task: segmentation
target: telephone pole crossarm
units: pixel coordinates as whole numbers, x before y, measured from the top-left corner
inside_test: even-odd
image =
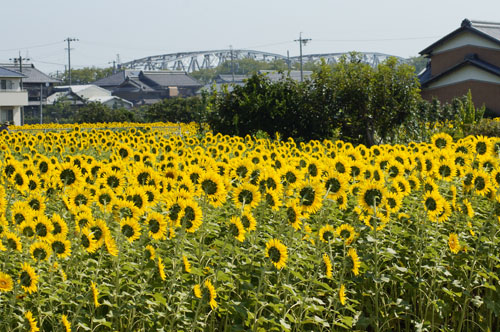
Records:
[[[306,45],[307,43],[308,42],[312,40],[310,38],[304,39],[306,38],[302,38],[302,31],[299,35],[299,39],[294,40],[295,42],[299,42],[300,48],[300,79],[301,83],[303,80],[303,68],[302,51],[302,45]]]
[[[73,84],[72,83],[71,72],[71,50],[70,43],[73,41],[79,41],[78,39],[74,38],[72,38],[69,37],[63,41],[66,41],[68,45],[67,51],[68,49],[68,67],[69,85]]]

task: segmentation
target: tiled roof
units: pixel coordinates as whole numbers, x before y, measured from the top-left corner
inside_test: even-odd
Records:
[[[25,78],[26,76],[15,71],[8,69],[4,67],[0,67],[0,77],[13,78]]]
[[[24,75],[23,83],[60,83],[60,81],[51,77],[46,74],[35,68],[33,64],[22,65],[22,75]],[[10,70],[20,73],[19,65],[13,64],[2,64],[1,66]]]
[[[174,86],[181,87],[200,87],[203,85],[198,81],[184,72],[168,71],[144,71],[139,74],[139,79],[149,85],[152,86],[156,85],[162,87]]]
[[[278,81],[282,79],[282,77],[288,77],[294,80],[299,81],[300,81],[300,71],[296,70],[286,71],[283,72],[283,74],[278,71],[272,70],[260,70],[259,73],[264,74],[272,81],[274,82]],[[305,79],[311,76],[313,72],[311,71],[303,71],[303,78]]]
[[[123,70],[104,78],[98,80],[92,83],[96,85],[103,87],[107,87],[118,86],[124,82],[127,78],[128,77],[138,77],[140,71],[134,70]]]
[[[465,18],[462,22],[460,27],[447,35],[443,37],[420,52],[418,52],[422,55],[427,55],[431,53],[438,46],[445,42],[451,38],[464,31],[469,31],[485,38],[495,43],[500,44],[500,23],[479,21],[472,21]]]
[[[500,67],[493,65],[478,58],[474,53],[473,55],[469,55],[461,62],[454,66],[453,66],[439,74],[432,77],[430,77],[430,68],[429,71],[429,75],[424,72],[420,78],[421,86],[427,85],[445,76],[454,71],[467,65],[471,65],[491,73],[500,77]],[[427,77],[422,76],[424,75],[428,75]]]

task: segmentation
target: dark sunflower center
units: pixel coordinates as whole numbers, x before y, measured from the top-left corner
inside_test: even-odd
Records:
[[[170,208],[169,213],[169,217],[172,221],[176,221],[178,219],[178,215],[181,210],[181,206],[176,203]]]
[[[326,189],[330,192],[332,193],[336,193],[341,189],[341,185],[339,180],[336,178],[330,178],[326,181],[325,185]]]
[[[485,189],[486,185],[484,177],[478,176],[474,179],[474,185],[476,188],[476,189],[480,191]]]
[[[217,185],[213,180],[207,179],[208,180],[204,180],[201,185],[204,192],[208,195],[215,195],[213,194],[217,193]]]
[[[451,168],[447,165],[441,165],[438,171],[440,175],[444,178],[446,178],[450,176],[451,174]]]
[[[242,166],[237,167],[237,168],[235,172],[236,173],[238,177],[243,178],[247,176],[248,171],[247,167],[242,165]]]
[[[253,200],[253,194],[250,190],[244,189],[238,195],[238,201],[243,204],[250,204]]]
[[[30,287],[32,284],[32,279],[30,275],[27,271],[22,271],[22,272],[20,276],[20,282],[22,286],[26,287]]]
[[[198,180],[200,176],[198,173],[191,173],[190,176],[190,180],[191,180],[193,184],[198,184]]]
[[[250,226],[250,219],[246,216],[245,215],[241,217],[241,221],[244,228],[248,229]]]
[[[17,172],[14,178],[14,182],[15,180],[16,185],[21,186],[24,184],[24,180],[22,176],[19,174]]]
[[[117,176],[112,175],[107,178],[107,181],[106,181],[109,187],[115,189],[113,188],[117,188],[120,184],[120,181]]]
[[[143,207],[144,201],[143,203],[143,199],[139,194],[135,194],[133,195],[127,196],[127,200],[132,202],[137,208],[141,209]]]
[[[324,241],[328,241],[327,242],[332,239],[333,239],[334,235],[333,232],[329,231],[325,231],[322,236]]]
[[[318,169],[316,165],[314,164],[309,164],[308,169],[309,174],[313,177],[316,177],[318,174]]]
[[[86,205],[88,201],[88,198],[83,194],[79,194],[75,197],[74,201],[77,206],[84,205]]]
[[[52,233],[55,235],[60,234],[62,232],[62,228],[60,224],[58,223],[60,222],[53,222],[53,224],[54,228]]]
[[[35,233],[32,227],[30,226],[28,226],[23,228],[22,233],[25,236],[30,237],[34,236]]]
[[[80,228],[84,228],[88,223],[88,219],[84,218],[78,220],[78,224]]]
[[[36,211],[40,210],[41,204],[39,200],[37,199],[33,199],[28,203],[31,208]]]
[[[69,185],[73,184],[76,180],[76,176],[73,170],[71,169],[65,169],[61,172],[60,177],[60,179],[65,185]]]
[[[229,226],[229,233],[235,237],[238,237],[240,233],[240,232],[238,228],[235,224],[231,223]]]
[[[7,247],[14,250],[17,250],[17,243],[14,239],[10,238],[8,238],[7,241]]]
[[[343,237],[341,238],[346,239],[350,237],[351,235],[350,231],[344,229],[344,231],[343,229],[340,233],[340,237]]]
[[[425,202],[425,207],[426,205],[427,210],[431,211],[435,211],[437,208],[437,203],[434,198],[430,197],[428,197]]]
[[[119,155],[123,158],[129,157],[128,156],[129,154],[127,149],[123,148],[120,148],[119,151]]]
[[[40,173],[42,173],[43,174],[47,172],[49,167],[47,163],[48,162],[43,161],[39,164],[39,168],[38,166]]]
[[[441,148],[439,149],[444,148],[445,148],[447,144],[447,141],[443,138],[438,138],[435,142],[436,147]]]
[[[36,248],[33,252],[33,256],[36,258],[34,259],[43,260],[47,257],[47,251],[43,248]]]
[[[481,155],[485,154],[487,150],[487,146],[485,142],[478,142],[476,145],[476,150],[479,155]]]
[[[341,173],[345,173],[346,172],[346,168],[344,164],[340,162],[337,162],[335,165],[335,170],[336,168],[337,172]]]
[[[103,232],[101,228],[97,226],[93,226],[92,228],[91,226],[91,230],[93,234],[96,241],[99,241],[101,238],[103,234]]]
[[[286,212],[287,214],[287,218],[290,223],[295,223],[297,219],[297,215],[294,209],[290,207],[288,207]]]
[[[122,226],[122,233],[128,238],[133,237],[135,233],[133,227],[127,224]]]
[[[315,196],[316,192],[315,192],[314,188],[308,186],[303,188],[300,191],[300,197],[302,204],[303,205],[307,206],[311,206],[314,202],[315,200]]]
[[[57,254],[63,254],[65,252],[66,248],[65,244],[63,242],[59,241],[54,241],[52,244],[52,250]]]
[[[19,224],[22,223],[25,219],[24,215],[21,213],[17,213],[14,215],[14,219],[18,225]]]
[[[149,226],[149,230],[154,234],[158,233],[160,229],[160,223],[155,219],[150,219],[148,224]]]
[[[48,231],[47,230],[47,226],[42,223],[37,223],[35,228],[36,232],[39,236],[44,237],[46,236]]]
[[[138,182],[142,185],[146,185],[150,179],[151,177],[151,175],[147,172],[141,172],[137,177]]]
[[[277,263],[280,261],[281,257],[281,253],[275,246],[269,248],[268,253],[271,260],[272,261],[275,263]]]
[[[382,198],[382,194],[380,190],[378,189],[368,189],[365,193],[363,198],[366,204],[371,207],[376,205],[380,202]]]
[[[90,242],[89,238],[85,235],[82,235],[81,237],[81,241],[82,245],[84,248],[88,248],[90,246]]]
[[[109,194],[105,193],[99,195],[98,198],[100,204],[105,205],[109,204],[111,201],[111,196]]]

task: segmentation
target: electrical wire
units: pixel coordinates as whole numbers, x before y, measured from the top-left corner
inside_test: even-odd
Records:
[[[32,46],[22,47],[17,48],[7,49],[0,50],[0,52],[11,52],[21,50],[25,50],[34,48],[38,48],[51,46],[63,43],[63,41],[59,42],[57,42],[45,44],[36,45]]]

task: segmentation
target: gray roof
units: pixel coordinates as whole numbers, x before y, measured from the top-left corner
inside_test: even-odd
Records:
[[[151,82],[153,86],[155,85],[163,87],[175,86],[180,87],[200,87],[203,85],[201,83],[183,71],[144,71],[139,74],[139,79],[149,85]]]
[[[233,75],[229,74],[219,74],[215,79],[216,82],[219,83],[233,83]],[[237,83],[241,83],[243,82],[251,76],[248,75],[234,75],[234,82]]]
[[[23,83],[60,83],[60,81],[51,77],[46,74],[35,68],[33,64],[26,64],[22,66],[22,73],[24,76]],[[10,70],[20,73],[19,65],[15,64],[2,64],[1,66]]]
[[[119,86],[120,85],[128,78],[126,77],[138,77],[140,71],[134,70],[123,70],[104,78],[98,80],[92,83],[96,85],[103,87]]]
[[[13,78],[25,78],[26,76],[15,71],[8,69],[4,67],[0,67],[0,77]]]
[[[462,22],[460,27],[447,35],[443,37],[420,52],[418,52],[422,55],[428,55],[438,46],[442,44],[451,38],[464,31],[469,31],[477,35],[487,39],[495,43],[500,44],[500,23],[480,21],[472,21],[465,18]]]

